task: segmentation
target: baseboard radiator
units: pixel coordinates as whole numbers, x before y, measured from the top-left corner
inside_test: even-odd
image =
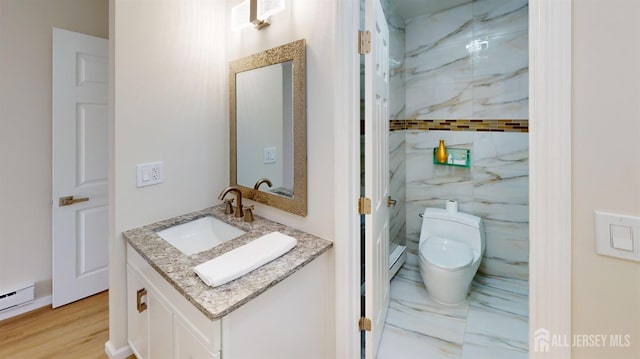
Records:
[[[34,287],[34,283],[27,283],[8,290],[2,290],[0,293],[0,312],[7,310],[26,304],[33,302],[35,299]]]
[[[395,248],[393,252],[389,254],[389,280],[391,280],[397,273],[405,262],[407,254],[407,250],[406,246],[402,246],[400,245]]]

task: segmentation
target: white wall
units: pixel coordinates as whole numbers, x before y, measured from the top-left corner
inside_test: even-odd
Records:
[[[640,216],[640,148],[637,144],[640,138],[640,107],[637,102],[640,97],[640,49],[637,45],[637,15],[640,11],[640,2],[629,0],[573,0],[573,7],[573,176],[572,269],[572,330],[574,334],[631,334],[630,348],[573,348],[573,358],[640,358],[640,263],[596,255],[595,248],[593,210]]]
[[[223,3],[217,0],[195,1],[171,0],[112,0],[110,19],[113,23],[111,72],[112,85],[111,142],[112,148],[111,168],[112,188],[112,228],[110,252],[110,345],[114,350],[126,346],[125,263],[125,245],[121,235],[122,231],[217,204],[216,195],[228,182],[228,124],[223,103],[225,81],[223,37],[224,17]],[[135,188],[135,165],[151,161],[164,161],[166,179],[163,184],[141,188]]]
[[[108,36],[108,0],[0,0],[0,199],[0,289],[10,289],[16,284],[32,281],[36,283],[36,298],[43,298],[51,294],[51,205],[51,134],[51,78],[52,26],[104,38]]]

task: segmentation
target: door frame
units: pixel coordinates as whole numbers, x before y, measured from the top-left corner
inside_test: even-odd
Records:
[[[529,192],[530,238],[537,238],[530,242],[529,265],[529,342],[533,343],[536,329],[543,328],[552,333],[571,335],[571,36],[571,0],[529,0],[529,116],[531,120],[529,126]],[[335,37],[336,44],[335,59],[336,66],[335,77],[334,149],[335,193],[335,240],[334,244],[335,266],[336,357],[360,357],[360,335],[357,324],[360,313],[360,224],[356,209],[360,190],[360,138],[359,121],[348,121],[344,119],[359,119],[360,99],[360,66],[356,35],[360,25],[359,1],[335,1],[336,18]],[[571,356],[571,347],[552,347],[548,353],[535,353],[531,344],[529,358],[562,358]]]

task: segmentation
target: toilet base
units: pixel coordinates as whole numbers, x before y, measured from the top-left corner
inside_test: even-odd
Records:
[[[454,300],[447,302],[440,300],[441,296],[437,296],[430,292],[428,287],[425,285],[427,293],[431,299],[440,304],[446,306],[450,306],[452,307],[459,306],[466,303],[467,302],[468,290],[460,297],[452,298],[456,300]],[[449,299],[451,298],[447,298],[447,300]]]
[[[453,306],[461,304],[466,300],[469,290],[471,282],[477,271],[477,267],[475,263],[470,266],[456,270],[445,270],[434,266],[428,263],[422,258],[420,258],[420,273],[428,293],[434,300],[441,304]]]

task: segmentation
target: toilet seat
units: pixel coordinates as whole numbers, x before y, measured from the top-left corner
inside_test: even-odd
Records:
[[[421,244],[419,250],[420,256],[432,264],[443,269],[452,270],[463,268],[472,264],[474,256],[472,249],[467,244],[437,236],[433,236],[428,238]]]

